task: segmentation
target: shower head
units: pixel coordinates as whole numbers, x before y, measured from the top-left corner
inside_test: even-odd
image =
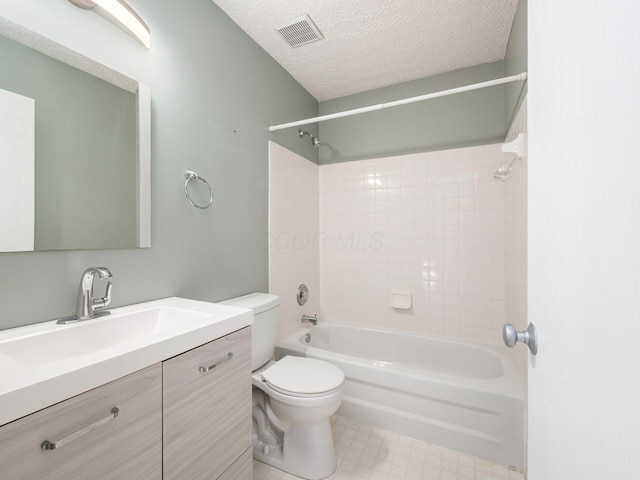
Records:
[[[304,137],[306,135],[310,137],[312,144],[313,148],[319,148],[320,144],[320,140],[316,137],[310,133],[306,131],[298,130],[298,134],[300,138]]]

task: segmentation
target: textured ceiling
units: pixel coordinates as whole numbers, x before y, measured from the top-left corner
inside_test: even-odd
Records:
[[[518,0],[214,0],[228,15],[319,101],[326,100],[462,68],[503,59]],[[275,28],[306,13],[308,13],[326,39],[295,48],[291,48]]]

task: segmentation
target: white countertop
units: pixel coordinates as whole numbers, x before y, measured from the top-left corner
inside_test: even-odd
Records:
[[[252,324],[253,312],[247,309],[218,304],[173,297],[114,309],[109,315],[68,325],[58,325],[55,320],[7,330],[0,331],[0,426],[66,399],[187,351]],[[189,321],[175,322],[144,334],[131,333],[131,339],[126,338],[129,333],[129,319],[134,318],[131,323],[132,333],[135,328],[135,315],[144,314],[162,307],[172,312],[186,311]],[[90,337],[102,334],[117,323],[122,340],[110,345],[109,341]],[[22,345],[40,345],[45,347],[28,350],[19,351]],[[70,348],[64,345],[71,340],[76,343]],[[56,361],[48,359],[52,353],[56,355]],[[92,341],[97,345],[107,346],[92,348]]]

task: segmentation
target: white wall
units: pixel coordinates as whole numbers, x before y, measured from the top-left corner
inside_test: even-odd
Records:
[[[281,317],[279,339],[283,338],[302,328],[301,319],[302,314],[314,315],[319,313],[320,290],[319,285],[319,239],[318,235],[319,215],[319,166],[303,157],[273,142],[269,142],[269,234],[267,239],[269,248],[269,292],[279,296],[281,300]],[[304,282],[309,289],[309,299],[305,306],[299,306],[296,300],[297,287]]]
[[[504,182],[491,179],[490,172],[502,162],[499,144],[320,166],[320,230],[323,236],[320,248],[320,280],[322,317],[324,321],[345,322],[499,344],[504,317]],[[403,290],[413,294],[412,310],[396,310],[389,307],[390,290]]]
[[[515,161],[511,170],[511,175],[505,183],[505,314],[506,322],[511,323],[520,331],[527,329],[527,189],[527,178],[528,157],[525,152],[524,158]],[[527,133],[527,102],[526,97],[515,116],[506,139],[508,143],[522,133]],[[527,360],[527,349],[518,347],[509,350],[516,371],[526,392]]]
[[[0,89],[0,160],[0,191],[3,197],[0,208],[0,252],[29,251],[34,250],[35,224],[35,104],[33,99]]]
[[[538,325],[540,340],[538,355],[529,362],[529,480],[551,480],[570,479],[591,480],[639,478],[640,466],[639,444],[640,422],[640,193],[640,60],[640,3],[636,0],[587,0],[575,1],[537,0],[529,3],[529,212],[529,319]]]

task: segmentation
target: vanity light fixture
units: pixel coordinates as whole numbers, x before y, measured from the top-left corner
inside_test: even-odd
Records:
[[[107,19],[126,32],[130,34],[147,48],[150,48],[150,29],[133,9],[123,0],[68,0],[73,4],[83,9],[95,9],[94,11]]]

